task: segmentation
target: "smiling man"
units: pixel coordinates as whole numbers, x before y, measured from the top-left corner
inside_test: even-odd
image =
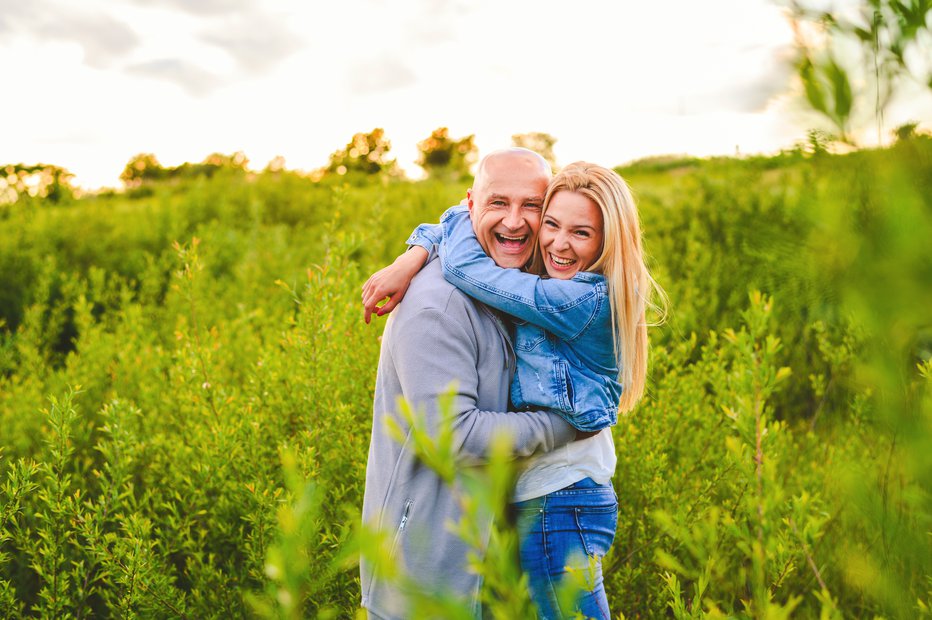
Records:
[[[510,149],[493,153],[482,160],[477,171],[473,185],[467,192],[468,205],[475,233],[484,250],[500,267],[521,269],[529,262],[540,223],[541,211],[550,175],[548,165],[535,153],[521,149]]]
[[[509,412],[509,389],[516,365],[513,349],[503,322],[495,311],[461,292],[443,278],[439,260],[432,260],[415,276],[407,290],[407,301],[396,308],[384,328],[376,384],[362,521],[391,535],[390,563],[426,591],[445,591],[459,595],[474,617],[481,617],[480,593],[481,577],[468,569],[469,554],[481,554],[483,548],[472,547],[448,527],[462,517],[462,501],[438,475],[415,456],[410,440],[400,444],[386,433],[386,420],[391,418],[407,437],[412,429],[398,408],[402,399],[425,414],[425,423],[430,432],[436,431],[441,415],[438,402],[451,385],[456,385],[452,409],[458,467],[472,467],[483,462],[496,435],[509,433],[516,457],[548,452],[575,440],[577,431],[555,413],[540,411]],[[501,267],[524,267],[531,255],[540,223],[541,209],[550,174],[549,165],[538,155],[523,148],[494,152],[482,160],[467,199],[477,237],[488,255]],[[402,588],[385,577],[389,572],[364,559],[361,563],[362,604],[370,618],[407,618],[412,616]],[[364,285],[363,298],[367,319],[387,293],[398,299],[406,293],[380,286],[381,270]],[[395,261],[411,262],[415,273],[423,263],[426,252],[415,247]],[[483,523],[486,538],[492,523]],[[397,299],[382,307],[392,310]]]

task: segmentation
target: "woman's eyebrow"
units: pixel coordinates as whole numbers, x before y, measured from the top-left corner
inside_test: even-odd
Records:
[[[598,231],[597,227],[587,224],[576,224],[571,226],[571,228],[576,229],[580,229],[585,228],[589,229],[593,231]],[[550,220],[555,223],[560,224],[560,220],[559,220],[548,213],[544,218]]]

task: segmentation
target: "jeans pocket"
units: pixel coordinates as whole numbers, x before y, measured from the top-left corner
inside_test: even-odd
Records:
[[[617,502],[611,505],[593,506],[576,506],[575,511],[576,524],[586,552],[589,556],[601,558],[607,553],[614,539],[617,526],[618,510]]]

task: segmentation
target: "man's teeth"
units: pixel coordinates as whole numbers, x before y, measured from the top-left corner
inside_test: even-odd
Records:
[[[551,260],[556,264],[562,266],[566,266],[574,263],[576,259],[564,259],[557,257],[550,253]]]
[[[496,233],[497,238],[502,241],[505,242],[522,243],[526,240],[527,236],[526,235],[522,236],[509,236]]]

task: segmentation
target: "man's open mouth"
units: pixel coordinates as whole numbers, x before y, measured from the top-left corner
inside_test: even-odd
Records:
[[[507,249],[521,249],[527,241],[529,236],[527,235],[515,236],[509,235],[505,235],[498,233],[494,233],[496,240]]]

